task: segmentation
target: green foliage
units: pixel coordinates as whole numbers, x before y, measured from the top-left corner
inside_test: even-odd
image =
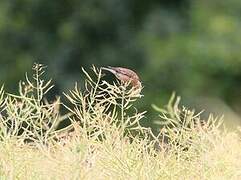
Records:
[[[143,109],[148,109],[150,103],[163,104],[174,90],[184,98],[186,103],[194,106],[199,105],[205,108],[209,109],[216,105],[201,104],[199,97],[211,97],[219,100],[239,113],[240,105],[240,95],[241,59],[240,49],[241,45],[240,32],[240,9],[241,5],[239,0],[222,1],[217,3],[217,0],[191,1],[185,0],[159,1],[155,0],[143,1],[138,0],[130,1],[102,0],[101,2],[96,0],[66,0],[38,0],[34,1],[22,0],[0,1],[0,75],[0,82],[18,82],[19,76],[31,67],[33,61],[38,61],[48,65],[51,70],[51,76],[57,81],[56,88],[50,95],[54,96],[69,88],[78,77],[79,67],[84,66],[89,67],[92,63],[99,67],[108,65],[128,67],[137,71],[145,87],[146,100],[137,106]],[[6,84],[7,89],[18,89],[13,85]],[[195,98],[198,103],[193,103]]]
[[[149,16],[148,27],[152,27],[148,32],[145,28],[139,35],[141,41],[145,45],[148,58],[147,67],[153,71],[148,71],[149,75],[148,82],[154,80],[156,86],[164,87],[166,91],[174,90],[182,94],[185,98],[199,96],[208,96],[219,97],[234,106],[235,104],[239,106],[239,102],[235,100],[240,93],[240,85],[238,85],[240,81],[240,77],[241,57],[240,50],[241,43],[239,34],[241,25],[239,20],[241,3],[237,0],[227,1],[217,4],[215,0],[210,1],[194,1],[190,2],[189,18],[188,25],[183,21],[183,17],[175,16],[171,13],[166,12],[166,9],[154,12]],[[161,18],[162,12],[169,20],[166,28],[174,28],[164,33],[160,33],[164,22]],[[158,75],[164,77],[158,78],[154,78]]]

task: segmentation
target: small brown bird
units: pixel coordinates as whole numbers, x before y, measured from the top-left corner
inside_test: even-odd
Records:
[[[102,67],[103,70],[106,70],[114,74],[118,80],[119,79],[121,82],[128,83],[128,82],[136,89],[140,89],[140,91],[142,87],[141,82],[138,76],[134,71],[127,68],[119,67],[113,67],[109,66],[106,68],[107,67]]]

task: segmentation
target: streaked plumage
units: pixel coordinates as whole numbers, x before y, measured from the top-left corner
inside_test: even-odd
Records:
[[[134,71],[127,68],[119,67],[113,67],[110,66],[106,67],[102,67],[103,70],[106,70],[114,74],[116,77],[117,78],[121,81],[125,83],[130,82],[131,85],[137,89],[141,89],[142,87],[140,80],[138,76]]]

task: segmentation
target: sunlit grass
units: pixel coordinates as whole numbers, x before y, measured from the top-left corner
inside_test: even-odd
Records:
[[[154,107],[160,114],[159,119],[155,122],[160,128],[159,134],[154,135],[150,128],[142,127],[139,122],[144,119],[145,112],[139,112],[134,105],[142,95],[136,93],[126,84],[111,84],[103,80],[101,71],[93,67],[91,73],[83,70],[86,80],[82,88],[77,85],[70,92],[65,92],[62,98],[66,98],[69,103],[63,104],[58,97],[54,102],[48,102],[45,98],[46,93],[52,89],[51,81],[43,80],[44,66],[37,64],[33,67],[34,72],[32,81],[26,74],[26,80],[19,83],[19,94],[5,93],[3,85],[0,91],[0,106],[1,110],[0,121],[0,179],[7,179],[221,179],[241,179],[241,151],[240,132],[226,132],[222,125],[221,120],[210,115],[209,119],[202,119],[201,114],[180,106],[180,98],[173,95],[165,108]],[[71,124],[63,129],[58,129],[58,124],[64,120],[70,120]],[[60,107],[66,109],[67,113],[62,115],[59,111]]]

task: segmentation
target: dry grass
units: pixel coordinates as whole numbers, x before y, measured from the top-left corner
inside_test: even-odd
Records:
[[[64,96],[69,100],[69,104],[62,104],[58,97],[55,102],[49,102],[43,98],[51,88],[51,81],[44,81],[42,77],[44,70],[42,65],[35,64],[34,73],[32,81],[26,75],[26,82],[20,82],[18,95],[5,93],[3,86],[0,92],[1,115],[0,120],[0,175],[1,179],[241,179],[241,151],[240,132],[226,132],[222,127],[220,120],[211,116],[206,120],[201,119],[201,114],[179,107],[180,98],[173,96],[165,109],[155,108],[160,114],[160,118],[156,123],[161,125],[159,134],[154,136],[150,129],[142,127],[139,123],[146,112],[139,112],[132,103],[142,96],[126,85],[112,84],[101,80],[101,71],[93,67],[93,76],[83,70],[86,79],[85,86],[79,89],[78,85]],[[66,119],[70,119],[72,123],[68,128],[57,130],[59,123]],[[59,111],[59,107],[64,107],[70,112],[62,116]]]

